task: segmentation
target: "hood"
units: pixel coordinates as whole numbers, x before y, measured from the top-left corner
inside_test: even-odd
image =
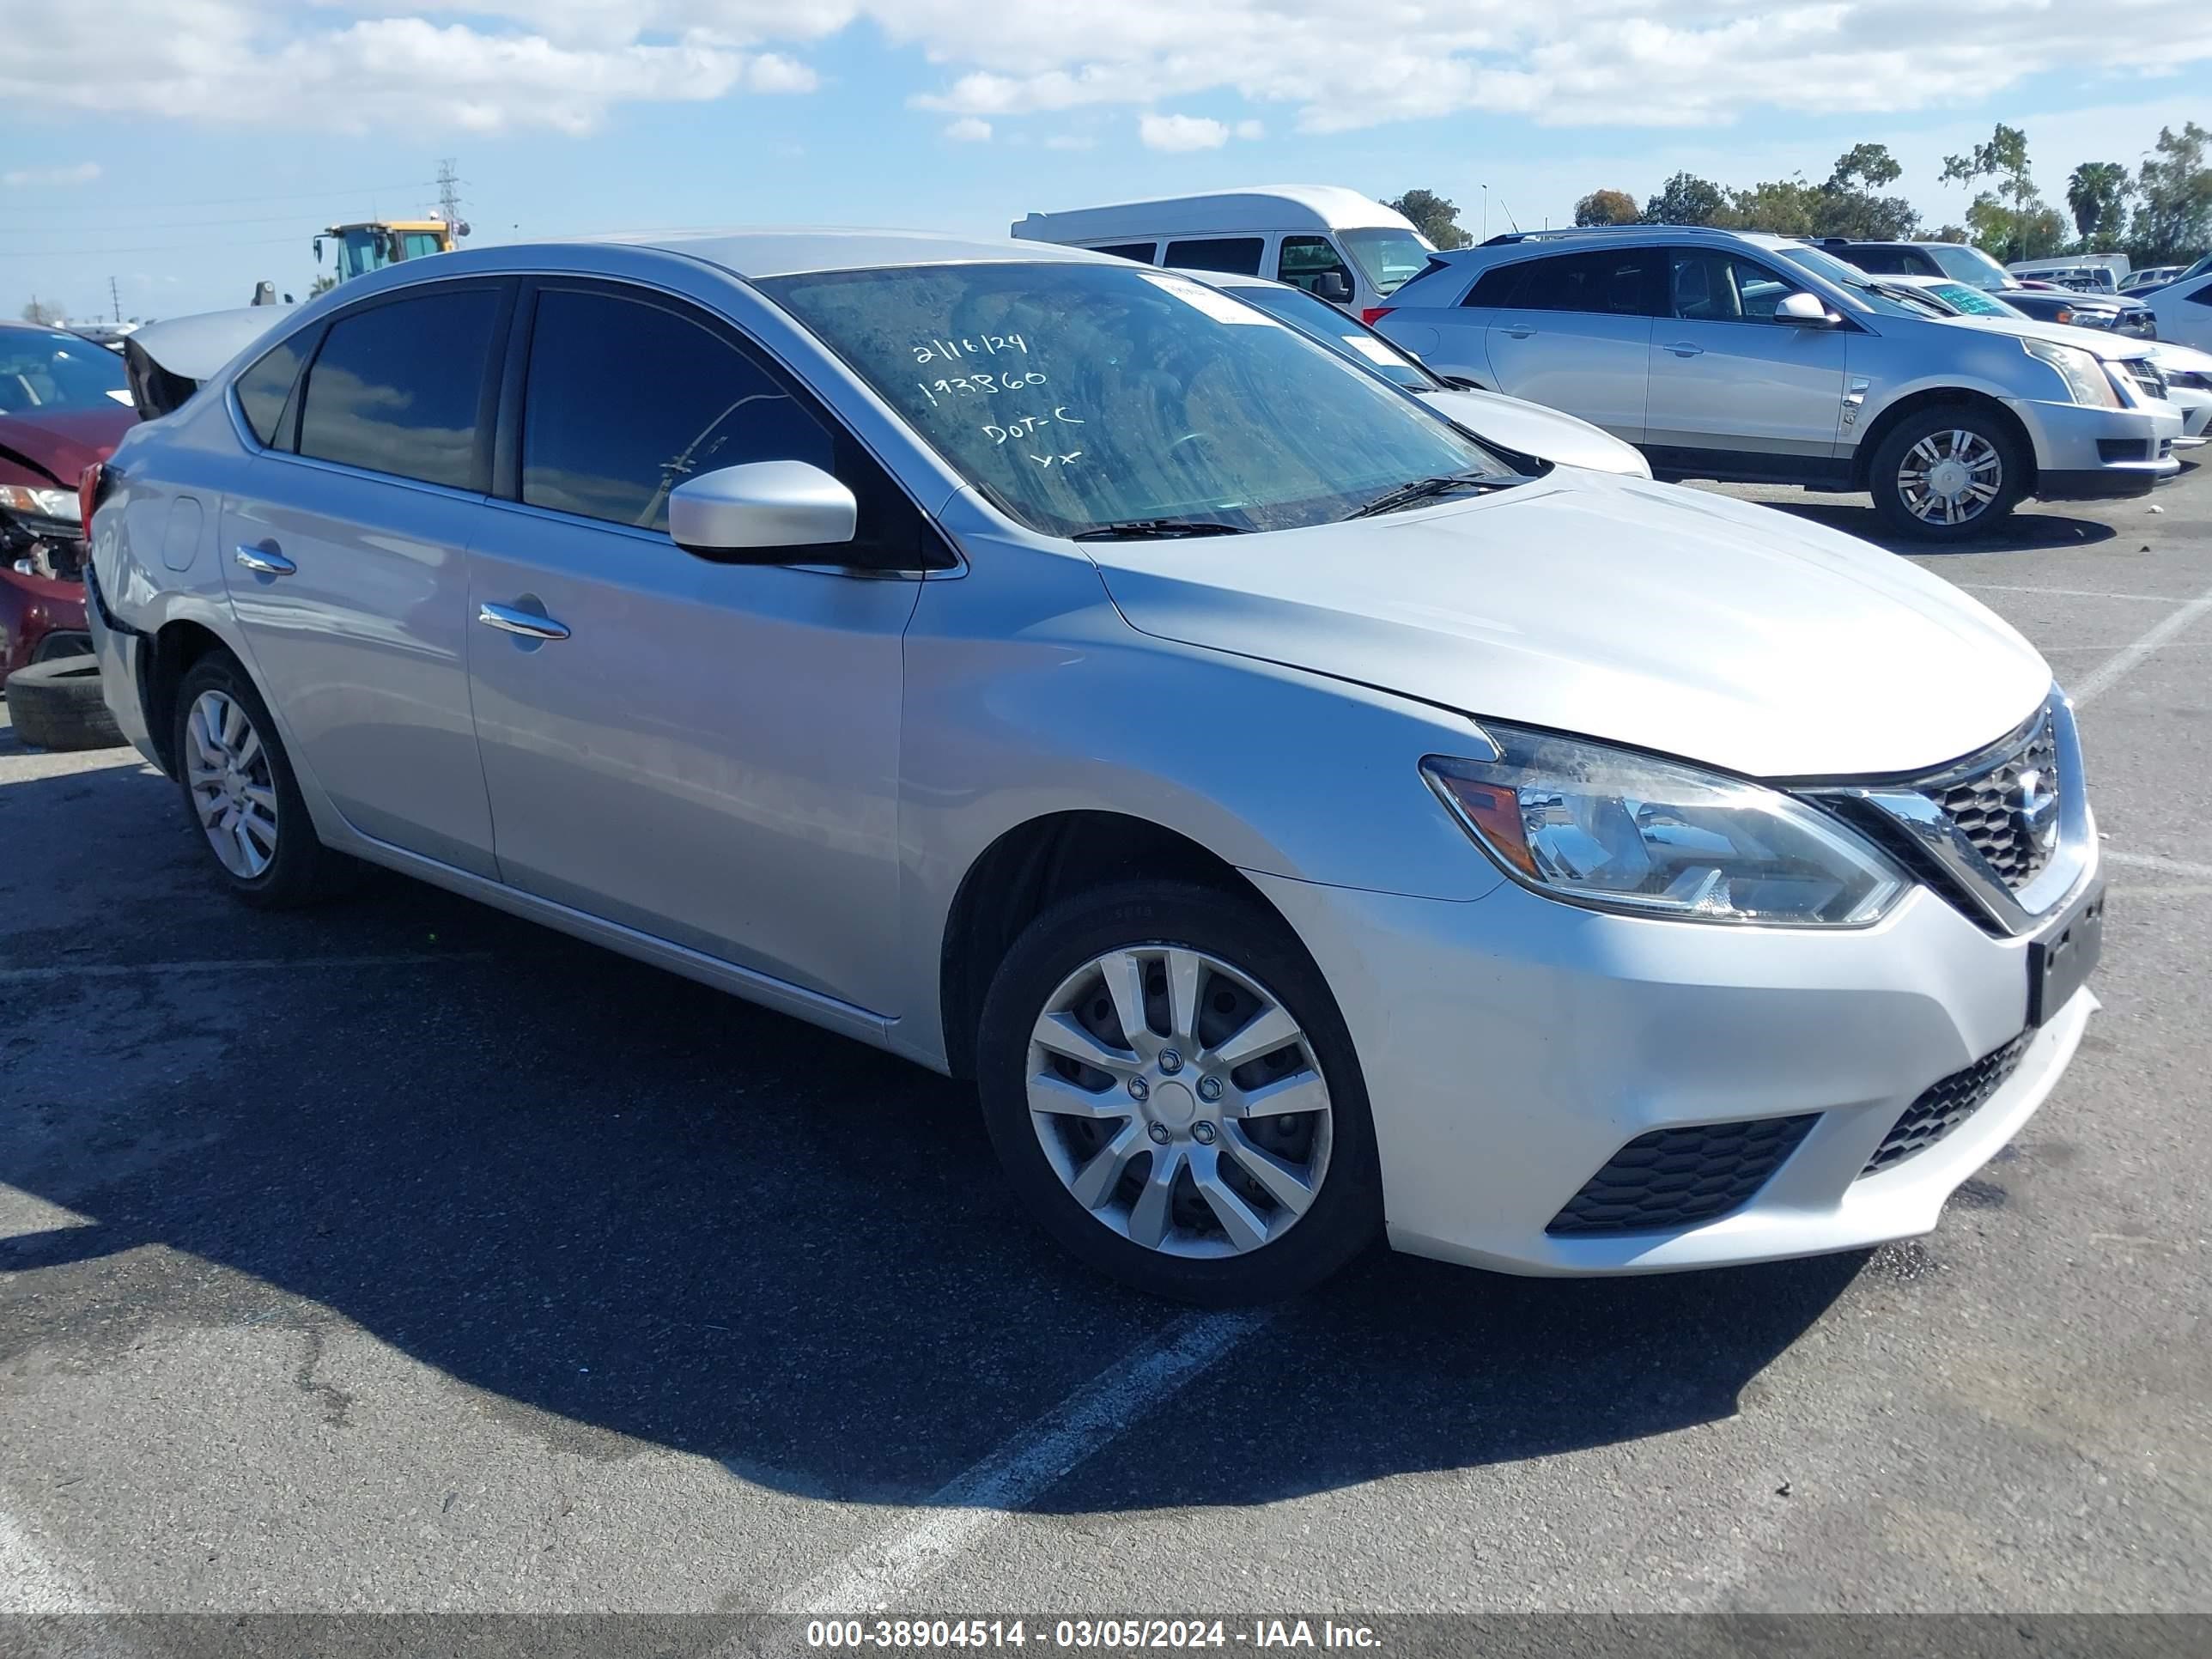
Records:
[[[1448,390],[1416,392],[1458,426],[1502,447],[1557,464],[1645,478],[1651,477],[1648,463],[1635,447],[1587,422],[1553,409],[1486,391]]]
[[[52,410],[33,414],[0,415],[0,456],[19,458],[59,485],[74,490],[84,466],[106,459],[138,418],[131,409],[118,404],[111,408]]]
[[[2104,361],[2122,361],[2149,356],[2153,341],[2071,325],[1984,314],[1970,314],[1935,319],[1946,324],[1966,324],[1988,331],[2047,341],[2085,349]]]
[[[1585,734],[1761,777],[1842,777],[1923,769],[1971,752],[2021,724],[2048,693],[2051,672],[2033,647],[1999,617],[1946,582],[1869,544],[1774,509],[1668,485],[1583,473],[1409,513],[1306,529],[1196,540],[1083,544],[1130,624],[1149,634],[1382,688],[1468,714]]]
[[[2143,342],[2147,353],[2162,371],[2184,371],[2201,374],[2212,374],[2212,353],[2171,342],[2149,340]]]

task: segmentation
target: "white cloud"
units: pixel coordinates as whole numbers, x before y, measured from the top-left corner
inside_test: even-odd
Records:
[[[0,175],[0,185],[9,188],[51,188],[91,184],[101,176],[102,169],[99,162],[88,161],[81,163],[13,169]]]
[[[993,129],[990,122],[972,115],[961,117],[946,125],[943,131],[943,136],[949,140],[958,143],[975,143],[987,142],[992,137]]]
[[[1262,122],[1255,118],[1246,118],[1237,123],[1234,129],[1234,135],[1238,140],[1253,141],[1263,138],[1265,135],[1265,127]]]
[[[1166,152],[1183,152],[1221,148],[1228,140],[1231,130],[1224,123],[1207,118],[1146,112],[1139,118],[1139,137],[1146,148]]]
[[[1224,94],[1276,107],[1300,131],[1331,132],[1469,112],[1511,112],[1551,126],[1723,126],[1757,111],[1936,114],[2054,73],[2118,103],[2212,62],[2212,8],[2164,0],[2022,7],[2014,0],[1929,8],[1920,0],[1560,0],[1540,9],[1506,0],[1027,0],[1018,6],[979,6],[969,0],[9,0],[9,50],[0,67],[0,95],[15,106],[134,110],[198,122],[428,132],[459,127],[590,130],[617,106],[813,90],[806,51],[850,27],[869,27],[927,61],[930,82],[913,101],[952,119],[1096,107],[1133,110]]]

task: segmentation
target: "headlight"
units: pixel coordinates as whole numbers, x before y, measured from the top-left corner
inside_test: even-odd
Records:
[[[1469,834],[1513,879],[1549,896],[1600,909],[1697,921],[1798,926],[1863,926],[1881,918],[1907,888],[1907,878],[1882,853],[1826,813],[1761,786],[1609,746],[1485,722],[1477,729],[1496,749],[1487,760],[1428,756],[1420,765],[1427,781]]]
[[[76,523],[79,516],[79,502],[75,490],[37,488],[0,483],[0,508],[34,516]]]
[[[2066,383],[2073,402],[2084,405],[2112,408],[2121,407],[2119,398],[2095,356],[2084,349],[2029,337],[2021,342],[2027,354],[2053,368]]]

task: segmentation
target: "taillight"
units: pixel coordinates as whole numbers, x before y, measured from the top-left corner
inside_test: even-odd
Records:
[[[92,539],[94,514],[105,489],[106,469],[104,463],[95,461],[81,471],[78,491],[82,536],[88,553]]]
[[[1388,306],[1364,308],[1360,314],[1362,321],[1371,327],[1382,317],[1395,308]]]

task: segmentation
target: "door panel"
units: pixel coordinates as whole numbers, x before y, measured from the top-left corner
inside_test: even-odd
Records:
[[[1488,356],[1498,392],[1556,408],[1599,425],[1625,441],[1639,444],[1645,439],[1645,404],[1653,319],[1644,316],[1501,308],[1487,331]]]
[[[1651,338],[1647,442],[1665,448],[1730,450],[1776,458],[1777,471],[1787,472],[1792,461],[1827,461],[1838,456],[1850,334],[1840,329],[1797,326],[1772,319],[1775,305],[1802,285],[1733,253],[1704,249],[1677,249],[1670,264],[1671,315],[1658,319]]]
[[[516,888],[882,1012],[891,1010],[897,888],[896,796],[902,635],[921,584],[793,568],[713,564],[682,551],[664,536],[495,503],[471,554],[470,616],[485,602],[538,612],[567,627],[568,637],[547,642],[471,624],[476,727],[495,820],[500,876]]]

